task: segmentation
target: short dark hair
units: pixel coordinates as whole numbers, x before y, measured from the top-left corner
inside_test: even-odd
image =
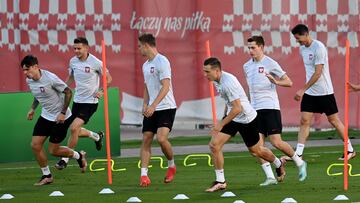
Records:
[[[254,42],[257,44],[255,45],[262,46],[260,45],[264,46],[265,44],[264,38],[262,36],[258,35],[258,36],[255,35],[247,39],[247,42]]]
[[[209,65],[213,68],[217,67],[220,68],[221,71],[221,62],[219,61],[220,60],[214,57],[211,57],[207,59],[204,61],[204,66]]]
[[[153,47],[156,47],[156,41],[154,36],[150,33],[145,33],[141,34],[138,38],[138,39],[142,44],[146,43]]]
[[[84,37],[78,37],[74,39],[74,44],[78,44],[81,43],[88,46],[89,45],[88,40]]]
[[[306,35],[304,34],[309,33],[309,30],[307,26],[303,24],[299,24],[295,26],[291,31],[294,36],[296,34],[301,35]]]
[[[24,64],[27,68],[28,67],[35,65],[38,65],[38,61],[37,57],[36,57],[32,55],[28,55],[24,57],[21,62],[21,68],[23,68]]]

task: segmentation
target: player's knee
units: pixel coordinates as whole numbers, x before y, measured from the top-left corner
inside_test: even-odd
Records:
[[[301,118],[300,124],[303,125],[310,125],[311,121],[310,119]]]
[[[42,149],[42,145],[38,143],[34,142],[31,142],[31,147],[33,151],[40,151]]]
[[[159,137],[158,136],[157,141],[160,145],[163,145],[167,143],[168,142],[167,138],[163,137]]]
[[[215,153],[213,152],[218,152],[220,149],[219,145],[215,144],[217,143],[211,142],[209,144],[209,148],[211,151],[211,152]]]

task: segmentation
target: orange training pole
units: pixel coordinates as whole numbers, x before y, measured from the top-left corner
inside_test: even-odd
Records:
[[[213,84],[210,80],[209,83],[209,85],[211,98],[212,110],[213,124],[215,125],[217,123],[216,114],[216,107],[215,103],[214,88]],[[210,46],[209,40],[207,40],[206,43],[206,52],[207,58],[211,57]]]
[[[345,103],[344,123],[344,190],[347,191],[348,189],[348,153],[347,155],[348,147],[348,114],[349,92],[348,88],[349,76],[349,69],[350,49],[350,44],[348,38],[346,41],[346,45],[345,64],[345,99],[344,103]]]
[[[106,69],[105,44],[103,39],[102,41],[102,50],[103,74],[103,78],[104,104],[104,113],[105,119],[106,139],[106,147],[108,171],[108,183],[111,184],[112,184],[112,180],[111,161],[110,142],[110,133],[109,126],[108,107],[108,97],[107,86]]]

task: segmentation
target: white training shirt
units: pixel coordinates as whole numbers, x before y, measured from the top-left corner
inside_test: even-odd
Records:
[[[102,62],[90,53],[85,61],[81,61],[78,57],[74,56],[70,61],[69,66],[69,75],[73,74],[76,85],[75,89],[74,102],[79,103],[89,103],[93,104],[98,103],[98,98],[95,97],[95,94],[99,91],[100,76],[103,72],[102,71]]]
[[[166,57],[158,53],[151,61],[148,60],[144,63],[142,68],[144,76],[144,81],[146,85],[149,95],[149,101],[148,105],[152,104],[158,95],[162,87],[161,80],[168,78],[170,79],[170,86],[169,90],[167,94],[157,106],[156,110],[175,109],[176,107],[175,97],[174,99],[172,84],[171,79],[171,70],[170,63]]]
[[[317,40],[313,40],[309,47],[303,46],[305,45],[300,46],[300,53],[302,57],[305,66],[306,74],[306,81],[307,83],[315,72],[315,65],[321,64],[325,65],[323,67],[322,73],[319,79],[308,89],[304,92],[309,95],[317,96],[333,94],[334,93],[332,84],[329,70],[328,55],[326,48],[323,43]]]
[[[33,95],[39,102],[42,108],[41,116],[46,119],[50,121],[56,121],[57,116],[61,113],[64,103],[64,93],[62,93],[67,86],[65,83],[54,74],[48,71],[40,69],[41,73],[41,78],[38,80],[28,79],[27,77],[26,81]],[[68,107],[65,117],[67,120],[71,115],[71,111]]]
[[[281,78],[285,73],[277,62],[268,56],[264,56],[260,61],[256,61],[252,59],[245,63],[243,67],[249,88],[249,91],[251,104],[256,110],[265,109],[273,109],[280,110],[279,100],[276,89],[276,85],[271,82],[266,76],[266,73],[268,73],[275,77]]]
[[[221,74],[220,82],[213,81],[214,84],[217,91],[225,101],[227,106],[227,114],[230,112],[232,107],[231,102],[239,98],[242,106],[242,112],[237,115],[233,120],[234,121],[240,123],[247,124],[254,120],[257,115],[257,113],[255,109],[251,106],[243,88],[235,76],[231,74],[224,71],[222,71],[222,76]]]

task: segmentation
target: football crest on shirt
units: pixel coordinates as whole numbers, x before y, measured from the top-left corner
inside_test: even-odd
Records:
[[[90,67],[85,67],[85,71],[86,73],[90,73]]]
[[[258,73],[264,73],[264,67],[258,67]]]
[[[309,60],[313,60],[313,54],[309,54]]]
[[[41,93],[45,92],[45,88],[44,87],[40,87],[40,92],[43,92]]]
[[[150,69],[150,73],[154,73],[154,71],[155,67],[151,67]]]

